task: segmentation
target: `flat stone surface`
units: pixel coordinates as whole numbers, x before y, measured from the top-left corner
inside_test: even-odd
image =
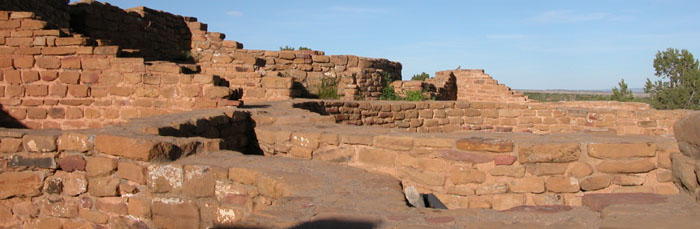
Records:
[[[595,211],[599,211],[609,206],[614,205],[627,204],[625,205],[634,204],[651,204],[662,203],[666,201],[666,197],[657,194],[643,193],[596,193],[592,194],[585,194],[583,197],[583,206],[586,206]]]

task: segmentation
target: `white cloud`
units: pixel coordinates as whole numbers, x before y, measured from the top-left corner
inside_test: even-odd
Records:
[[[609,13],[601,12],[583,13],[579,13],[569,10],[551,10],[542,13],[532,18],[533,21],[540,23],[556,23],[560,24],[575,23],[595,21],[628,21],[634,18],[631,16],[626,16],[614,15]]]
[[[230,16],[237,17],[243,16],[243,13],[241,11],[233,10],[232,11],[228,11],[227,10],[226,15]]]
[[[331,11],[344,13],[357,14],[374,14],[383,13],[387,12],[387,10],[379,8],[367,8],[357,7],[337,6],[333,6],[335,7],[331,7],[327,10]]]

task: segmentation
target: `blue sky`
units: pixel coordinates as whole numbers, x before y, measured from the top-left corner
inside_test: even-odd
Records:
[[[483,69],[500,82],[517,89],[611,89],[622,77],[633,88],[642,87],[646,78],[655,78],[652,65],[655,52],[671,47],[688,50],[700,56],[700,16],[697,12],[700,1],[619,1],[615,0],[599,1],[405,1],[254,1],[208,0],[187,1],[175,0],[107,0],[111,4],[126,8],[142,5],[186,16],[194,16],[208,25],[209,31],[224,32],[227,39],[242,42],[247,49],[278,50],[280,46],[302,46],[324,51],[329,55],[342,54],[385,58],[403,63],[403,79],[420,72],[430,73],[458,67]]]

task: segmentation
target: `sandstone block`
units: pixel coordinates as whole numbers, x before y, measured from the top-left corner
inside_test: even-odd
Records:
[[[632,160],[606,160],[600,163],[596,167],[596,169],[601,172],[608,173],[643,173],[648,172],[656,168],[655,164],[650,161],[651,160],[645,159],[636,159]]]
[[[517,159],[517,157],[512,155],[495,155],[497,156],[493,156],[494,163],[497,165],[512,165]]]
[[[63,157],[59,159],[58,164],[61,169],[62,170],[68,172],[77,171],[75,170],[85,171],[85,168],[87,163],[83,157],[84,156],[78,155],[69,155]]]
[[[575,162],[571,170],[569,172],[570,175],[574,177],[579,178],[587,176],[593,173],[591,166],[584,162]]]
[[[58,168],[53,154],[18,154],[12,156],[9,162],[9,167],[19,167],[36,168],[53,169]]]
[[[520,193],[543,193],[545,190],[545,182],[543,178],[539,177],[525,177],[527,178],[513,179],[509,184],[509,188],[511,192]]]
[[[215,169],[207,166],[200,166],[188,165],[184,167],[184,179],[182,192],[187,195],[194,197],[209,197],[214,196],[215,192],[216,184],[216,178],[217,178]]]
[[[6,172],[0,173],[0,199],[6,199],[10,197],[18,196],[25,197],[30,197],[37,196],[41,194],[41,190],[45,176],[44,172],[35,172],[27,171],[25,172]]]
[[[118,196],[119,179],[114,178],[110,177],[97,177],[89,179],[88,191],[92,196],[103,197]]]
[[[2,138],[0,142],[0,153],[10,153],[19,152],[22,148],[23,143],[21,138]]]
[[[636,186],[641,185],[645,182],[646,178],[646,174],[618,174],[613,176],[612,183],[615,184],[625,186]]]
[[[519,206],[524,205],[525,205],[525,195],[523,194],[503,194],[499,195],[495,195],[493,198],[492,203],[492,208],[495,210],[505,210]]]
[[[99,176],[110,175],[117,167],[118,158],[102,157],[97,157],[88,157],[87,162],[86,169],[87,175],[92,177]]]
[[[636,157],[652,157],[656,155],[656,144],[648,143],[619,143],[615,144],[595,143],[589,143],[588,146],[588,152],[589,156],[596,158],[605,159],[609,159]]]
[[[119,215],[124,215],[128,214],[127,205],[127,199],[122,197],[105,197],[101,198],[97,198],[95,205],[95,209],[101,212],[114,214]]]
[[[579,184],[582,190],[587,191],[592,191],[602,189],[608,187],[611,183],[611,179],[609,175],[596,175],[598,176],[593,176],[585,178]]]
[[[109,221],[109,216],[105,214],[98,211],[94,211],[86,208],[80,208],[79,213],[80,218],[81,218],[89,222],[91,222],[97,224],[105,224]]]
[[[358,160],[363,163],[377,166],[394,168],[395,164],[397,152],[392,150],[378,149],[363,148],[358,148]]]
[[[119,162],[118,165],[118,169],[117,173],[118,177],[124,179],[140,184],[146,184],[146,176],[145,178],[146,171],[146,167],[135,163],[125,162]]]
[[[451,148],[454,144],[454,140],[450,139],[442,138],[416,138],[414,141],[415,146],[418,147],[422,147],[441,148]]]
[[[93,143],[90,136],[85,134],[75,133],[68,132],[58,137],[57,141],[58,149],[61,151],[66,151],[85,152],[92,149]],[[51,114],[51,111],[48,113]]]
[[[409,167],[403,167],[398,170],[398,177],[403,180],[407,180],[418,183],[423,185],[434,186],[443,186],[445,181],[445,177],[443,175],[431,172],[426,171],[422,171]]]
[[[163,165],[152,164],[148,168],[147,184],[151,191],[157,193],[169,192],[173,192],[177,193],[182,187],[184,180],[184,172],[182,166],[169,164]]]
[[[564,205],[565,203],[565,198],[561,194],[551,193],[545,193],[541,194],[537,194],[532,197],[535,204],[535,205],[539,206],[558,205]]]
[[[531,174],[536,176],[555,175],[563,175],[565,172],[568,166],[568,164],[562,163],[538,163],[534,164],[527,164],[526,167],[526,171]]]
[[[132,159],[144,161],[165,161],[174,159],[175,147],[172,143],[161,141],[155,139],[119,136],[113,135],[99,135],[95,137],[95,150],[107,154],[126,157]]]
[[[291,156],[309,159],[313,158],[312,157],[313,150],[308,148],[296,146],[292,146],[289,152]]]
[[[680,182],[685,189],[690,190],[696,190],[699,186],[695,169],[695,161],[689,157],[681,153],[671,153],[672,167],[672,171],[674,178],[674,183],[679,184]]]
[[[641,193],[597,193],[595,194],[585,194],[582,201],[584,206],[588,207],[594,211],[600,211],[605,208],[612,205],[619,205],[626,204],[624,205],[639,204],[652,204],[663,203],[667,201],[665,197],[657,194]]]
[[[524,144],[519,146],[519,157],[520,163],[535,163],[540,162],[553,163],[572,162],[578,160],[581,151],[579,145],[574,143],[546,143],[544,144]]]
[[[151,218],[151,200],[143,197],[130,197],[129,199],[128,197],[127,208],[128,214],[139,218],[147,219]]]
[[[562,193],[577,193],[580,189],[579,182],[575,178],[566,176],[554,176],[547,179],[545,185],[548,191]]]
[[[495,167],[488,171],[493,176],[499,176],[518,177],[516,178],[524,177],[526,169],[524,166],[512,166],[498,165]]]
[[[37,133],[38,134],[30,134],[24,135],[23,140],[24,149],[31,152],[52,152],[57,150],[56,141],[58,136],[50,133],[45,134],[41,134]]]
[[[508,140],[492,139],[487,139],[479,137],[473,137],[460,139],[456,142],[456,147],[461,150],[470,151],[477,151],[500,152],[512,152],[514,146],[513,142]]]
[[[476,169],[457,166],[450,169],[449,174],[449,178],[455,185],[464,184],[475,183],[479,184],[484,182],[486,179],[485,173]]]
[[[393,136],[381,135],[381,136],[375,136],[373,145],[380,148],[395,150],[400,150],[404,151],[413,149],[414,141],[412,137],[397,136]]]

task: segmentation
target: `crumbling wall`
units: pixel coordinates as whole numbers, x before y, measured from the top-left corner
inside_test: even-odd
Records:
[[[0,11],[15,11],[32,12],[40,20],[48,22],[48,28],[55,29],[63,29],[67,30],[69,28],[70,18],[68,11],[68,0],[3,0],[0,4]]]
[[[506,102],[504,103],[528,102],[527,98],[521,93],[513,91],[508,87],[502,84],[500,84],[489,75],[484,73],[484,70],[480,69],[459,69],[457,70],[449,70],[438,72],[435,75],[440,75],[444,74],[448,75],[452,74],[456,77],[457,85],[457,100],[487,102]]]
[[[121,48],[124,55],[142,57],[147,60],[194,61],[190,53],[192,36],[193,35],[187,25],[187,21],[196,21],[196,18],[189,18],[143,7],[138,7],[124,10],[112,5],[95,1],[84,1],[75,3],[70,6],[70,26],[73,31],[102,41],[103,44],[116,45]]]
[[[395,93],[404,98],[408,92],[415,91],[423,92],[422,93],[425,99],[440,100],[456,100],[457,96],[457,86],[456,77],[452,74],[436,74],[435,77],[420,81],[415,80],[405,81],[395,81],[390,84],[394,89]]]
[[[585,131],[618,134],[632,134],[673,136],[673,123],[687,115],[691,111],[685,110],[654,110],[640,104],[632,103],[608,102],[608,106],[622,109],[611,109],[596,102],[591,106],[587,106],[582,102],[575,106],[564,106],[560,103],[526,103],[472,102],[458,101],[454,102],[442,101],[409,102],[403,101],[357,101],[353,102],[333,101],[311,101],[299,102],[294,106],[332,116],[340,123],[354,125],[372,125],[403,129],[413,132],[452,132],[462,130],[476,130],[502,132],[521,132],[544,133],[573,132]]]
[[[47,27],[47,22],[40,20],[33,12],[0,11],[0,105],[10,115],[2,118],[3,126],[16,125],[18,120],[23,126],[30,128],[58,128],[62,129],[95,128],[109,124],[120,123],[132,118],[186,111],[194,109],[233,105],[237,105],[237,101],[228,100],[234,92],[220,79],[211,75],[187,74],[185,67],[169,62],[144,62],[144,58],[118,58],[119,46],[102,46],[93,39],[80,36],[72,36]]]

